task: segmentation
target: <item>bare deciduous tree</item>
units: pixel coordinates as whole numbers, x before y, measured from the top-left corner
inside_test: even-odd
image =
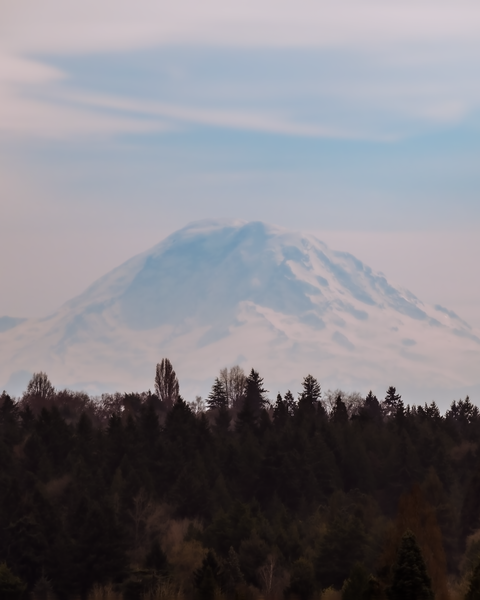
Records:
[[[325,407],[328,413],[331,413],[334,409],[337,397],[340,397],[343,402],[346,405],[349,417],[353,414],[357,414],[360,409],[363,405],[365,400],[361,394],[357,392],[352,392],[348,393],[338,389],[333,391],[329,389],[324,395],[324,400]]]
[[[42,372],[34,373],[32,377],[27,386],[26,395],[30,396],[34,396],[42,398],[49,398],[54,394],[55,390],[48,377],[46,373]]]
[[[169,359],[165,358],[156,366],[155,385],[155,389],[156,393],[161,400],[166,403],[167,407],[170,408],[177,401],[179,394],[179,383],[175,372]]]
[[[205,412],[207,407],[205,400],[199,395],[196,395],[195,400],[191,402],[188,403],[190,407],[194,413],[195,414],[199,415]]]
[[[278,567],[276,557],[270,554],[267,558],[266,563],[258,569],[258,573],[265,600],[272,600],[283,597],[284,591],[288,584],[288,575],[283,570]]]
[[[237,407],[241,402],[243,398],[246,378],[244,371],[240,366],[236,365],[229,369],[225,368],[220,371],[219,379],[223,384],[227,395],[228,405],[230,407]]]

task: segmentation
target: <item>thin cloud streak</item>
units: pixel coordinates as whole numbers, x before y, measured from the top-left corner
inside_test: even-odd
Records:
[[[394,141],[392,136],[375,136],[365,132],[343,131],[339,129],[299,123],[284,117],[254,112],[227,110],[215,108],[209,109],[203,109],[143,101],[138,101],[106,96],[79,94],[77,95],[64,95],[63,97],[82,106],[91,106],[97,108],[105,108],[115,111],[123,111],[138,115],[156,117],[162,117],[170,120],[174,123],[186,123],[196,125],[204,125],[216,127],[304,137],[356,140]]]
[[[471,72],[480,53],[480,7],[477,2],[409,1],[396,5],[378,1],[332,3],[326,0],[302,0],[294,5],[283,0],[231,4],[218,0],[206,0],[200,4],[181,0],[176,4],[146,0],[119,2],[107,0],[99,4],[89,0],[68,3],[52,0],[32,5],[24,0],[4,0],[0,13],[0,70],[1,134],[58,138],[72,136],[159,132],[181,125],[200,125],[296,136],[391,142],[416,132],[405,120],[436,124],[458,123],[474,112],[480,103],[480,89]],[[60,56],[156,48],[167,45],[204,48],[219,47],[243,50],[264,48],[345,51],[352,53],[352,65],[357,60],[384,66],[365,80],[355,77],[355,73],[337,73],[312,92],[307,81],[298,82],[297,97],[329,102],[326,113],[305,117],[296,106],[282,106],[282,90],[267,108],[260,106],[247,110],[240,105],[245,94],[239,96],[240,107],[228,108],[211,98],[209,107],[198,107],[194,98],[176,103],[131,100],[127,97],[103,97],[88,88],[77,92],[69,90],[69,74],[47,64],[42,56]],[[392,76],[392,66],[403,63],[408,72]],[[425,78],[419,65],[424,55],[429,57],[425,69],[431,76]],[[335,114],[342,103],[344,114]],[[404,121],[392,126],[392,118]],[[243,81],[245,91],[249,82]]]

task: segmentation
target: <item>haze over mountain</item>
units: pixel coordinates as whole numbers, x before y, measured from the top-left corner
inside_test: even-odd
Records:
[[[95,392],[120,390],[127,391],[152,388],[155,364],[164,356],[171,358],[180,380],[181,391],[189,400],[197,393],[205,395],[220,368],[239,364],[247,370],[254,366],[264,377],[271,396],[290,387],[296,393],[303,376],[310,372],[319,379],[323,389],[339,387],[365,393],[371,388],[381,395],[389,385],[396,385],[406,402],[445,401],[479,389],[480,336],[464,321],[446,307],[426,305],[408,291],[396,288],[349,253],[333,251],[313,236],[284,230],[260,222],[222,221],[194,222],[106,275],[44,320],[0,318],[0,381],[7,390],[17,394],[33,371],[45,370],[55,384]]]

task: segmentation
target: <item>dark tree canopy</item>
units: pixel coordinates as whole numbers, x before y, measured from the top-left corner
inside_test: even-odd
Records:
[[[105,394],[100,398],[51,386],[45,397],[25,394],[19,399],[0,395],[0,562],[1,598],[5,597],[5,585],[17,586],[16,593],[26,588],[23,598],[70,600],[115,597],[119,600],[146,600],[153,597],[220,600],[251,599],[317,599],[329,585],[342,592],[343,599],[384,600],[387,587],[392,599],[427,600],[448,600],[447,577],[458,574],[474,556],[474,533],[480,525],[480,416],[471,400],[456,401],[444,415],[434,403],[404,408],[395,388],[390,389],[392,412],[370,392],[364,400],[360,394],[329,393],[327,402],[322,402],[319,383],[307,375],[297,402],[289,390],[271,406],[261,376],[253,369],[246,379],[240,366],[222,370],[213,384],[206,411],[204,403],[184,400],[178,393],[178,381],[169,360],[159,364],[157,394],[146,392]],[[478,600],[480,570],[477,566],[470,581],[469,600]],[[416,543],[403,533],[408,529],[415,533]]]
[[[392,584],[387,591],[389,600],[433,600],[434,596],[431,585],[431,581],[427,573],[425,563],[415,537],[411,531],[407,531],[402,538],[397,557],[397,561],[393,568]]]
[[[342,397],[339,394],[336,398],[334,406],[332,412],[331,418],[334,423],[342,424],[347,423],[349,418],[347,409],[346,405],[343,401]]]
[[[237,431],[256,428],[260,417],[260,412],[269,404],[266,395],[268,392],[263,386],[263,378],[260,377],[259,373],[252,368],[250,373],[245,382],[244,398],[242,407],[237,416],[236,427]]]

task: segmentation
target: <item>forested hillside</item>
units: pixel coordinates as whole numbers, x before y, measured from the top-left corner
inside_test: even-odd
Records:
[[[68,598],[256,598],[317,598],[381,598],[403,598],[410,567],[415,570],[421,598],[477,598],[480,570],[477,566],[480,549],[480,413],[468,399],[456,401],[443,416],[435,404],[406,406],[396,389],[390,386],[384,398],[322,391],[316,379],[309,375],[300,384],[299,394],[286,393],[271,399],[255,369],[246,378],[239,367],[221,372],[207,401],[185,402],[169,360],[157,366],[155,393],[124,393],[92,398],[83,393],[55,390],[44,373],[35,375],[21,399],[11,399],[5,392],[0,399],[0,589],[5,597]]]

